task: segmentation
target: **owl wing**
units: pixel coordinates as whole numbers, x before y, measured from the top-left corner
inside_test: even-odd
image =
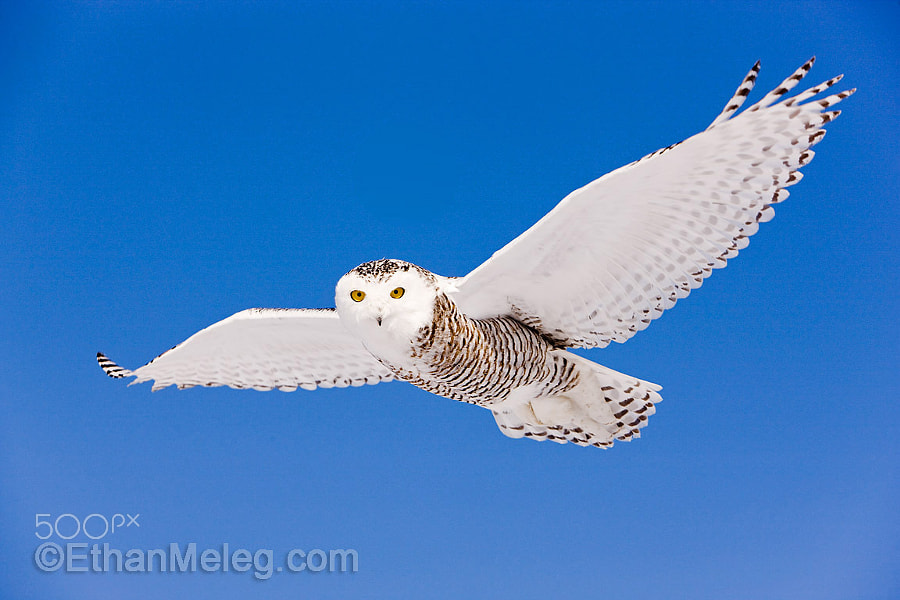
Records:
[[[826,110],[856,90],[813,100],[815,96],[839,81],[840,75],[787,100],[783,96],[800,81],[812,66],[813,58],[758,103],[734,116],[755,83],[760,63],[756,63],[724,110],[705,131],[614,171],[569,194],[543,218],[450,288],[450,295],[465,313],[476,318],[509,314],[534,327],[560,346],[594,347],[627,340],[700,285],[713,269],[722,267],[748,244],[748,237],[773,216],[772,205],[787,198],[787,188],[801,180],[799,168],[809,163],[814,154],[809,148],[825,136],[824,125],[840,113]]]
[[[264,391],[276,388],[285,391],[334,387],[358,386],[392,380],[392,373],[369,353],[360,341],[347,332],[333,309],[265,309],[255,308],[239,312],[198,332],[183,342],[139,368],[132,371],[120,367],[101,353],[97,354],[99,365],[112,378],[135,377],[134,384],[154,380],[153,391],[172,385],[182,389],[198,385],[210,387],[226,385],[238,389],[250,388]]]

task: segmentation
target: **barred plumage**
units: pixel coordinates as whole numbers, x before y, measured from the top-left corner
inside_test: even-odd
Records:
[[[97,356],[97,360],[99,365],[108,376],[112,378],[122,378],[132,376],[133,372],[121,367],[104,355],[98,351]]]
[[[730,118],[743,104],[749,95],[755,85],[761,65],[760,61],[757,61],[746,76],[736,91],[734,95],[723,110],[709,126],[707,129],[714,127],[717,124]]]
[[[435,298],[434,323],[424,329],[411,346],[411,360],[408,367],[391,367],[396,377],[436,394],[472,404],[487,405],[505,400],[514,389],[540,383],[539,395],[543,397],[563,393],[578,384],[578,375],[570,361],[550,351],[554,348],[544,337],[511,317],[476,320],[463,316],[445,294],[441,293]]]
[[[136,382],[155,380],[153,390],[173,384],[181,388],[197,385],[286,390],[354,386],[400,378],[433,393],[489,409],[504,435],[603,447],[637,438],[660,400],[660,386],[613,371],[566,349],[600,347],[629,339],[733,259],[788,196],[787,188],[801,181],[800,169],[815,157],[811,147],[825,136],[824,126],[841,113],[830,108],[855,90],[813,99],[842,79],[836,77],[786,100],[785,96],[811,69],[813,58],[755,104],[738,113],[757,80],[759,64],[754,65],[723,110],[702,133],[649,154],[569,194],[541,220],[463,278],[444,278],[405,261],[383,260],[366,263],[342,276],[335,289],[336,310],[250,309],[207,328],[135,371],[125,370],[98,352],[98,363],[111,378],[135,377]]]

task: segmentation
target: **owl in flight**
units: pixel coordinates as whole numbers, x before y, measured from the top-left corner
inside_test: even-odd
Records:
[[[784,97],[811,69],[812,58],[759,102],[737,114],[756,81],[760,63],[753,67],[721,113],[705,131],[618,169],[569,194],[543,218],[464,277],[444,277],[402,260],[378,260],[360,265],[343,276],[336,285],[335,309],[247,309],[208,327],[136,370],[126,370],[98,352],[98,363],[111,378],[136,377],[134,383],[154,380],[153,391],[164,387],[223,386],[261,390],[357,386],[399,379],[436,394],[489,409],[504,435],[606,448],[638,437],[661,399],[658,385],[622,374],[567,350],[626,341],[694,289],[746,246],[760,224],[773,218],[773,205],[784,200],[814,154],[810,147],[825,137],[824,125],[840,114],[830,108],[856,90],[814,98],[840,80],[840,75],[792,97]]]

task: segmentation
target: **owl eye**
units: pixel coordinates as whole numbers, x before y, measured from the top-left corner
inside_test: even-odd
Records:
[[[353,290],[350,294],[351,299],[356,302],[361,302],[365,297],[365,292],[358,290]]]
[[[390,296],[395,299],[401,298],[404,294],[405,292],[404,288],[400,287],[397,287],[390,292]]]

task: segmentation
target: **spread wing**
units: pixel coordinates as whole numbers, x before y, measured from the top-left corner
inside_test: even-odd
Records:
[[[787,188],[801,180],[800,169],[815,155],[809,148],[825,136],[824,125],[840,113],[826,110],[856,90],[852,90],[814,100],[815,96],[840,80],[839,76],[789,99],[783,96],[801,80],[813,64],[811,59],[758,103],[734,116],[754,84],[760,63],[754,66],[722,113],[703,132],[614,171],[569,194],[541,220],[455,284],[450,293],[463,312],[477,318],[509,314],[534,327],[561,346],[594,347],[627,340],[700,285],[713,269],[722,267],[748,244],[748,237],[773,216],[772,205],[787,198]]]
[[[96,356],[105,373],[113,378],[136,377],[132,384],[154,380],[153,391],[175,384],[180,389],[196,386],[226,386],[243,389],[295,391],[298,387],[310,390],[318,388],[356,386],[392,380],[392,373],[372,356],[357,339],[347,332],[333,309],[314,310],[302,309],[256,309],[244,310],[206,328],[134,371],[121,368],[101,353]]]

